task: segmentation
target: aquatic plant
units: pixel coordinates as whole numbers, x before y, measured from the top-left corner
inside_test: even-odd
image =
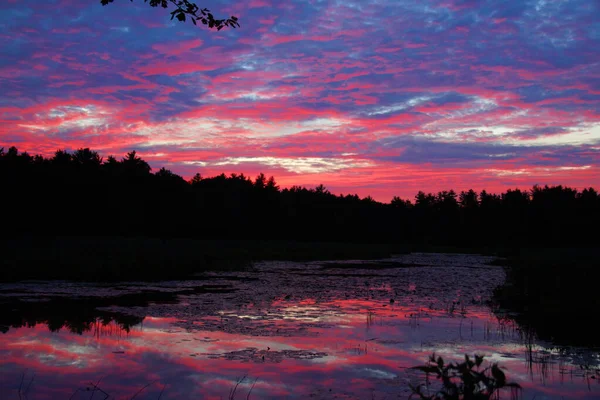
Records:
[[[521,388],[519,384],[512,382],[507,382],[505,374],[496,363],[482,369],[484,356],[475,355],[472,361],[467,354],[463,363],[445,363],[442,357],[436,357],[433,353],[425,365],[410,368],[426,373],[426,382],[415,386],[409,383],[412,393],[410,397],[417,396],[422,400],[478,400],[499,399],[501,389],[507,388],[511,389],[511,398],[517,398]],[[429,394],[431,385],[429,379],[431,374],[441,381],[441,386],[433,394]]]

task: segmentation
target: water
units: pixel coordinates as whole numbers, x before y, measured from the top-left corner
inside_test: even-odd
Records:
[[[462,360],[465,353],[486,355],[486,362],[498,362],[505,368],[509,380],[522,384],[524,399],[600,398],[599,354],[586,349],[559,349],[525,334],[508,318],[499,318],[490,305],[493,291],[505,278],[502,268],[487,265],[490,257],[440,254],[412,254],[381,261],[307,263],[273,262],[256,264],[250,271],[205,274],[192,281],[175,281],[146,284],[105,285],[59,282],[32,282],[1,285],[0,290],[0,350],[0,398],[59,399],[119,398],[124,399],[204,399],[331,398],[364,399],[407,398],[410,393],[407,382],[420,383],[424,378],[409,367],[423,364],[433,352],[452,362]]]

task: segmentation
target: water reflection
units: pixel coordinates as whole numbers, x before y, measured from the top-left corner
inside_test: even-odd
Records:
[[[177,302],[164,296],[154,301],[149,295],[141,304],[129,301],[124,305],[118,301],[123,291],[102,287],[101,306],[82,296],[90,290],[74,284],[67,289],[51,284],[41,287],[30,284],[27,295],[20,294],[18,303],[32,303],[44,292],[46,310],[54,310],[50,304],[58,297],[72,298],[76,295],[93,306],[75,323],[45,317],[41,314],[7,322],[3,311],[0,324],[11,327],[0,337],[0,392],[7,398],[16,398],[28,388],[27,399],[88,398],[95,385],[113,397],[130,398],[142,390],[137,398],[160,399],[198,398],[265,398],[401,398],[410,395],[406,382],[420,378],[406,368],[422,364],[433,351],[449,360],[462,358],[465,353],[485,354],[487,360],[500,363],[507,368],[509,379],[518,381],[525,389],[524,398],[597,398],[600,394],[597,376],[598,355],[590,352],[571,352],[555,349],[522,332],[511,320],[497,318],[486,303],[494,286],[503,279],[501,270],[485,266],[478,259],[459,262],[449,255],[448,267],[440,266],[445,261],[422,259],[423,268],[393,268],[371,271],[354,267],[350,270],[328,269],[326,265],[272,264],[260,265],[246,277],[259,276],[260,280],[245,280],[246,275],[210,276],[195,282],[171,282],[143,290],[175,294]],[[15,301],[2,296],[2,307],[21,313],[27,308],[13,308]],[[232,290],[197,289],[216,285],[227,286]]]

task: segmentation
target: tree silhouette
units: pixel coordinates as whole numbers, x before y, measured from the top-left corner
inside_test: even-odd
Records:
[[[319,194],[324,194],[326,195],[331,193],[326,189],[327,188],[323,185],[321,184],[317,186],[314,191]]]
[[[177,185],[188,184],[182,177],[163,167],[155,173],[155,177],[164,184],[169,185]]]
[[[441,212],[448,213],[454,212],[458,209],[458,205],[456,192],[453,189],[448,191],[441,191],[436,195],[435,202],[438,208]]]
[[[260,173],[256,178],[254,184],[255,187],[259,189],[261,189],[265,188],[267,179],[263,173]]]
[[[225,27],[235,28],[240,26],[238,22],[238,18],[234,16],[224,19],[216,19],[208,9],[204,8],[202,9],[194,3],[187,0],[145,0],[143,1],[153,7],[169,8],[169,4],[176,6],[174,10],[170,12],[171,16],[171,20],[175,18],[183,23],[189,18],[195,26],[198,21],[212,29],[215,28],[219,30]],[[114,0],[101,0],[101,4],[104,6],[114,2]]]
[[[190,185],[195,186],[199,184],[202,180],[203,179],[201,174],[200,173],[196,173],[189,181]]]
[[[6,157],[9,159],[15,159],[18,155],[18,150],[15,146],[11,146],[6,154]]]
[[[58,166],[66,166],[70,164],[72,159],[72,155],[67,152],[59,149],[54,153],[54,157],[51,160],[52,164]]]
[[[138,157],[135,150],[130,152],[122,159],[121,163],[125,171],[128,171],[134,174],[145,175],[150,173],[151,168],[147,162]]]
[[[469,191],[462,191],[459,196],[459,202],[461,206],[462,207],[466,209],[474,209],[478,208],[479,204],[478,203],[478,196],[476,192],[474,190],[470,189]]]
[[[102,159],[96,151],[92,151],[88,148],[81,148],[73,153],[71,157],[72,162],[73,162],[77,165],[86,167],[98,167],[102,164]]]
[[[265,188],[269,191],[271,192],[275,192],[279,191],[279,187],[276,182],[274,177],[272,176],[271,175],[267,181]]]
[[[426,194],[422,191],[419,191],[415,197],[415,207],[418,209],[428,209],[432,208],[436,201],[436,198],[432,193]]]
[[[397,196],[394,196],[391,201],[391,205],[396,208],[402,209],[406,209],[411,208],[412,204],[409,199],[405,200],[404,200]]]

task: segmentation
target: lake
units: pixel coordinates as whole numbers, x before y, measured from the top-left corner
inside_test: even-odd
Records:
[[[23,282],[0,285],[0,398],[5,399],[116,399],[266,399],[270,398],[359,399],[407,398],[411,393],[407,382],[420,383],[424,377],[410,367],[424,364],[433,352],[449,361],[462,361],[465,353],[485,355],[485,364],[498,361],[510,380],[522,385],[521,399],[600,399],[599,353],[590,349],[558,347],[521,330],[508,314],[497,309],[492,300],[493,290],[505,281],[504,269],[489,264],[493,257],[455,254],[409,254],[378,261],[298,262],[262,262],[240,272],[206,272],[193,280],[146,283],[100,284],[64,282]],[[502,398],[511,398],[511,392],[504,392]]]

